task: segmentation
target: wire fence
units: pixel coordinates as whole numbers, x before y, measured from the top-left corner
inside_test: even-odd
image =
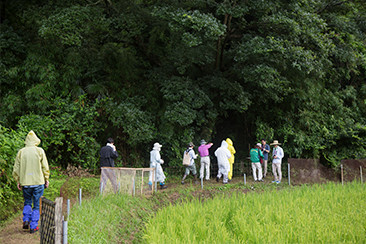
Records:
[[[106,167],[101,167],[101,174],[100,193],[103,195],[111,193],[122,193],[127,194],[134,195],[153,194],[153,186],[155,182],[155,170],[152,168],[128,168]]]
[[[54,202],[42,196],[41,201],[41,208],[40,241],[41,244],[48,244],[61,243],[62,237],[62,197],[58,197]]]
[[[40,242],[41,244],[44,243],[55,243],[55,202],[52,201],[45,198],[42,198],[42,206],[41,221]]]

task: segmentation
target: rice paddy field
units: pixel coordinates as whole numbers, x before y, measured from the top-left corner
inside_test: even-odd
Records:
[[[143,238],[145,243],[366,243],[366,194],[365,185],[357,183],[343,185],[330,183],[323,185],[302,186],[298,188],[267,192],[256,194],[235,194],[230,197],[215,197],[214,199],[202,202],[195,200],[177,205],[171,205],[160,210],[147,224]]]
[[[343,185],[332,183],[317,185],[307,185],[292,187],[269,185],[257,185],[262,187],[255,190],[245,190],[241,184],[220,188],[210,197],[195,197],[197,186],[187,186],[178,189],[172,188],[168,191],[160,191],[151,197],[120,195],[98,196],[73,209],[70,216],[68,237],[69,243],[243,243],[366,243],[366,189],[365,184],[355,182]],[[178,199],[170,197],[177,195],[184,196]]]

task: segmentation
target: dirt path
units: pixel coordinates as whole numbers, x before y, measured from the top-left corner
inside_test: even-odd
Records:
[[[39,232],[32,234],[29,233],[29,230],[23,230],[22,227],[22,216],[20,212],[19,214],[10,221],[3,227],[0,230],[0,243],[13,244],[36,244],[40,243],[40,236]]]

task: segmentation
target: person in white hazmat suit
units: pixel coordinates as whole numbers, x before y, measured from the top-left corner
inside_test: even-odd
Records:
[[[167,188],[167,186],[165,184],[165,177],[161,164],[163,164],[165,160],[161,159],[160,152],[162,145],[158,143],[154,143],[152,151],[150,153],[150,168],[156,168],[156,181],[160,183],[160,188],[163,189]],[[149,184],[152,188],[152,174],[150,171],[149,180]]]
[[[231,157],[231,153],[228,149],[228,144],[227,142],[223,140],[220,147],[214,153],[217,158],[218,164],[218,174],[216,180],[218,183],[222,175],[223,177],[223,184],[227,184],[228,182],[228,174],[230,170],[230,166],[229,159]]]

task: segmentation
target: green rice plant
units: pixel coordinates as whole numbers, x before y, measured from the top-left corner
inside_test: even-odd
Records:
[[[258,194],[234,194],[230,197],[224,196],[218,196],[213,199],[202,202],[195,200],[162,209],[147,223],[143,238],[148,243],[366,243],[366,190],[365,185],[354,182],[343,186],[339,184],[331,183],[324,185],[305,186],[297,188],[287,188],[280,191],[275,190]]]

